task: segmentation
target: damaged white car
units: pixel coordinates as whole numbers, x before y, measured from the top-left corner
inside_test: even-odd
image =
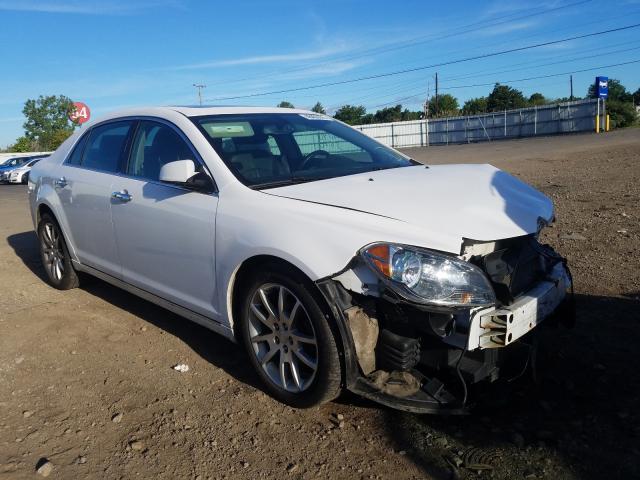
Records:
[[[79,286],[78,272],[90,273],[241,343],[254,370],[274,397],[293,406],[306,407],[334,399],[345,388],[386,405],[416,412],[464,412],[469,404],[472,384],[494,381],[505,375],[505,365],[525,365],[531,352],[531,331],[550,315],[571,320],[570,275],[564,259],[537,240],[538,231],[554,219],[552,202],[538,191],[490,165],[425,166],[332,118],[301,110],[233,107],[169,107],[140,109],[113,114],[76,133],[49,158],[35,165],[28,180],[31,210],[48,279],[55,288],[66,289]]]

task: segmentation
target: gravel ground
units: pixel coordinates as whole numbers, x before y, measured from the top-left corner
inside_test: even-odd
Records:
[[[388,410],[346,394],[337,402],[305,411],[282,406],[263,393],[238,347],[203,328],[97,280],[73,291],[59,292],[45,285],[22,186],[0,186],[0,272],[0,479],[34,478],[47,473],[50,478],[165,478],[169,479],[276,478],[508,479],[513,478],[620,479],[640,478],[640,414],[637,409],[640,390],[640,374],[632,363],[640,338],[640,253],[638,245],[640,230],[640,129],[600,135],[584,135],[408,150],[415,159],[435,163],[489,162],[512,173],[547,193],[556,203],[558,222],[544,233],[545,240],[570,259],[576,286],[578,322],[574,330],[547,328],[540,331],[539,379],[536,385],[528,377],[509,384],[493,385],[473,415],[464,417],[417,416]],[[182,362],[190,366],[183,374],[170,367]]]

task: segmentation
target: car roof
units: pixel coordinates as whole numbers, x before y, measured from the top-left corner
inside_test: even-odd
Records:
[[[273,113],[274,114],[295,113],[302,114],[317,114],[308,110],[287,108],[269,107],[231,106],[213,106],[205,105],[203,106],[174,106],[152,107],[140,107],[123,110],[114,111],[96,120],[96,123],[107,120],[130,116],[162,116],[175,112],[179,113],[188,117],[193,117],[213,115],[234,114]]]
[[[258,107],[236,106],[176,106],[168,108],[190,117],[210,115],[227,114],[269,113],[313,113],[303,109],[270,107]]]

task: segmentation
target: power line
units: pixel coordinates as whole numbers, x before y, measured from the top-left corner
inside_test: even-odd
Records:
[[[497,84],[504,85],[514,83],[562,76],[580,73],[626,65],[640,63],[640,59],[612,64],[599,66],[576,70],[552,74],[542,75],[510,80],[476,84],[444,87],[440,90],[447,90],[463,88],[468,88],[486,86],[491,86]],[[411,95],[371,107],[372,108],[377,108],[389,105],[418,96],[422,91],[418,91]]]
[[[297,67],[289,69],[271,71],[263,74],[264,76],[279,75],[301,71],[320,66],[331,64],[338,61],[352,60],[364,57],[382,54],[412,47],[426,43],[434,39],[442,40],[509,23],[514,21],[526,19],[585,4],[593,0],[582,0],[571,3],[522,15],[512,13],[496,17],[492,20],[476,22],[454,28],[452,33],[451,29],[446,30],[450,33],[442,34],[439,33],[414,37],[413,39],[400,42],[391,43],[390,45],[377,47],[364,50],[360,53],[356,53],[339,56],[327,61],[311,63]],[[234,79],[230,79],[210,84],[214,86],[231,82],[240,82],[255,79],[255,75]],[[506,19],[502,21],[496,21]]]
[[[603,53],[592,54],[578,57],[564,55],[553,57],[554,61],[542,63],[538,60],[531,61],[512,64],[514,66],[528,65],[525,67],[494,71],[486,69],[455,77],[443,77],[448,84],[452,81],[477,77],[490,76],[541,67],[553,65],[570,63],[582,60],[625,52],[639,50],[640,46],[630,48],[613,50],[609,48],[599,48],[591,51],[603,51]],[[362,88],[357,91],[360,92],[370,91],[375,93],[355,96],[349,96],[342,101],[334,104],[336,108],[346,103],[360,102],[360,101],[372,98],[388,97],[406,92],[408,88],[415,86],[424,84],[424,79],[422,76],[411,80],[405,80],[384,86],[371,86],[367,88]],[[619,43],[610,45],[609,47],[614,47],[631,44],[638,44],[640,41],[635,41]],[[316,98],[316,94],[305,96],[297,96],[294,98]],[[331,109],[335,107],[327,107]]]
[[[622,49],[599,48],[591,51],[602,51],[602,53],[593,54],[584,56],[561,56],[551,57],[561,59],[550,62],[546,62],[542,63],[538,60],[513,64],[514,66],[523,65],[528,65],[525,67],[495,71],[491,72],[487,69],[464,75],[444,79],[449,83],[454,80],[465,79],[477,77],[495,76],[501,74],[553,65],[571,63],[582,60],[620,53],[638,50],[640,46]],[[377,100],[404,94],[411,88],[415,86],[424,84],[425,78],[421,77],[411,80],[397,81],[390,85],[382,86],[371,86],[359,89],[358,92],[370,91],[375,93],[370,93],[363,95],[345,97],[343,101],[337,101],[327,107],[328,110],[334,110],[346,104],[357,104],[362,101],[375,98]],[[373,106],[372,108],[389,105],[399,101],[407,100],[423,94],[422,87],[420,90],[411,95]],[[293,100],[303,98],[318,98],[315,93],[311,95],[296,95]],[[636,41],[617,43],[609,46],[612,47],[639,43],[637,40]]]
[[[495,85],[496,83],[503,84],[515,83],[539,79],[556,77],[559,76],[585,72],[602,69],[632,64],[640,62],[640,59],[630,61],[593,67],[577,70],[568,71],[560,73],[543,75],[523,78],[498,82],[493,82],[477,84],[443,87],[444,90],[485,86]]]
[[[616,26],[614,21],[624,17],[625,21],[632,21],[633,15],[639,14],[640,10],[635,11],[627,11],[622,15],[615,15],[610,17],[604,18],[599,17],[597,21],[581,22],[579,24],[573,23],[567,23],[568,27],[560,28],[554,28],[553,31],[556,35],[573,35],[587,30],[589,26],[596,25],[600,29],[608,28],[609,25]],[[469,51],[468,47],[455,51],[450,51],[446,54],[448,59],[460,55],[470,55],[476,52],[489,51],[494,48],[503,48],[506,40],[502,39],[500,41],[487,44],[477,45],[474,44],[473,50]],[[436,61],[444,55],[439,53],[433,57],[414,58],[413,61],[389,62],[384,63],[389,70],[405,68],[411,68],[422,64],[427,61]],[[527,41],[535,42],[540,41],[540,31],[530,35],[518,35],[518,40],[523,43]],[[373,69],[360,70],[363,76],[368,74],[377,72],[372,70],[380,67],[373,67]],[[576,26],[580,28],[576,32]],[[605,25],[604,22],[611,22]],[[434,47],[430,50],[437,50]],[[439,42],[435,41],[434,44]]]
[[[242,95],[216,98],[210,101],[222,101],[256,97],[286,93],[308,90],[331,86],[340,85],[387,77],[444,66],[482,59],[493,57],[501,55],[563,43],[570,41],[618,32],[640,27],[640,23],[631,25],[575,36],[557,40],[550,41],[484,54],[418,67],[373,75],[346,80],[317,84],[308,86]]]
[[[523,67],[496,71],[487,73],[487,70],[477,72],[453,77],[445,77],[444,80],[448,82],[464,79],[486,76],[490,76],[498,74],[507,73],[541,67],[572,62],[587,59],[632,51],[640,49],[640,46],[630,48],[614,50],[601,49],[593,50],[591,54],[578,57],[565,56],[557,57],[562,59],[551,62],[541,63],[537,60],[527,62],[523,62],[519,64],[512,64],[512,66],[516,66],[527,65]],[[638,43],[638,41],[634,41],[632,42],[623,42],[623,44]],[[593,52],[600,50],[605,50],[604,52],[595,54]],[[610,45],[614,47],[618,45]]]

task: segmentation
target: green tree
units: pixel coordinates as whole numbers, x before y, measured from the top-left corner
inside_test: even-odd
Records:
[[[22,136],[17,139],[15,143],[6,150],[13,152],[30,152],[38,150],[37,146],[34,140],[29,139],[25,136]]]
[[[623,102],[633,102],[633,95],[629,92],[626,89],[619,80],[615,79],[608,79],[608,96],[607,100],[615,100]],[[587,98],[597,98],[597,92],[595,82],[588,87]]]
[[[637,114],[634,103],[630,101],[608,100],[606,102],[606,112],[610,118],[610,128],[621,128],[630,126],[634,124],[637,118]]]
[[[405,109],[402,113],[402,121],[406,121],[417,120],[423,118],[423,112],[419,111],[411,111],[407,109]]]
[[[531,106],[535,106],[544,105],[548,103],[546,99],[543,94],[539,93],[534,93],[529,97],[528,102]]]
[[[318,101],[311,110],[314,112],[321,114],[326,114],[326,111],[322,104]]]
[[[459,104],[457,99],[451,94],[438,95],[438,100],[436,106],[435,95],[429,99],[429,113],[430,117],[439,117],[454,116],[459,113]]]
[[[402,105],[397,105],[393,107],[386,107],[377,111],[373,116],[372,123],[384,123],[397,122],[403,120],[402,115]]]
[[[487,105],[488,111],[499,111],[513,109],[522,108],[527,106],[527,101],[522,92],[514,88],[504,85],[496,84],[493,90],[487,98]]]
[[[28,99],[25,103],[23,110],[26,120],[23,126],[25,130],[25,137],[32,142],[36,150],[55,150],[74,130],[75,126],[68,118],[73,109],[73,102],[67,97],[62,95],[58,96],[41,96],[36,99]]]
[[[462,111],[463,115],[475,115],[487,112],[487,97],[478,97],[476,98],[472,98],[466,101],[463,106]]]
[[[370,113],[366,113],[366,114],[362,116],[359,122],[359,124],[363,125],[364,124],[370,124],[374,123],[374,114]]]
[[[282,101],[276,106],[279,108],[290,108],[292,109],[296,107],[290,102],[286,101]]]
[[[334,118],[348,124],[353,125],[362,124],[362,120],[366,113],[366,108],[362,106],[345,105],[338,109],[335,114]]]
[[[640,88],[638,88],[632,95],[634,104],[636,105],[640,105]]]

